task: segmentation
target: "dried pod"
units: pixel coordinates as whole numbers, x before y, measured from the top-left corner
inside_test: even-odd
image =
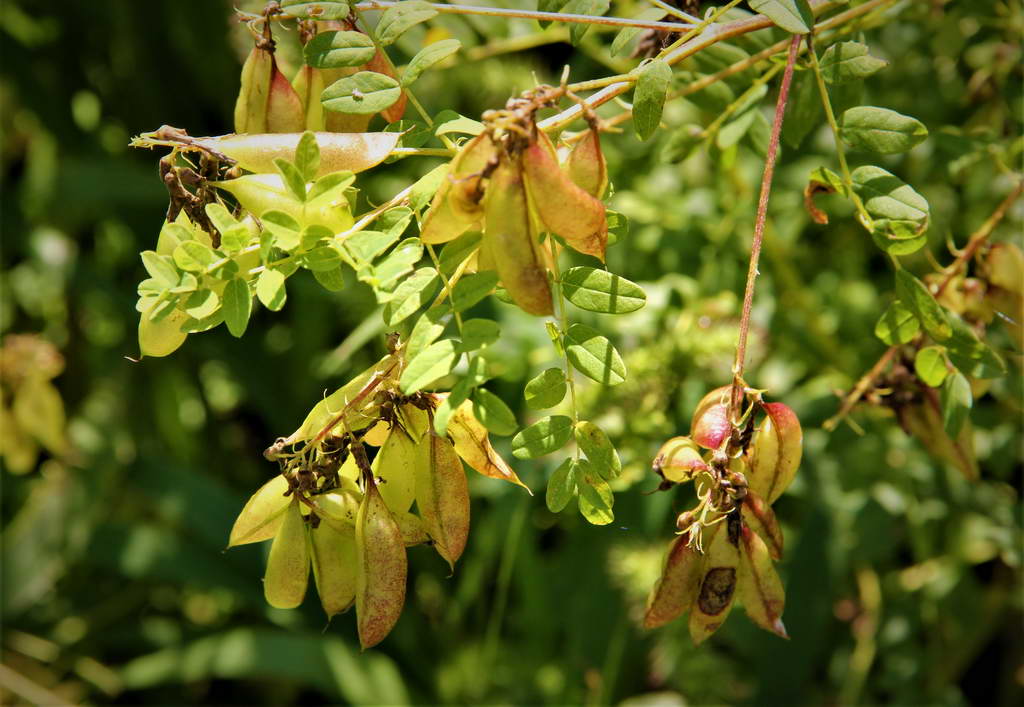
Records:
[[[761,497],[748,489],[741,508],[741,515],[745,525],[748,526],[758,534],[766,544],[772,559],[777,560],[781,558],[784,546],[783,535],[774,512],[769,504]]]
[[[592,196],[598,199],[603,198],[608,185],[607,166],[600,144],[600,139],[598,131],[592,128],[585,132],[583,136],[573,147],[569,154],[566,164],[566,169],[569,177],[575,184]]]
[[[329,619],[351,607],[355,600],[357,579],[357,566],[354,527],[348,527],[347,531],[340,532],[328,523],[321,523],[318,527],[309,531],[312,566],[316,584],[322,606]]]
[[[425,214],[421,232],[421,240],[425,243],[436,244],[453,240],[479,222],[483,216],[483,172],[492,159],[496,159],[496,148],[489,135],[484,133],[469,139],[453,159],[448,173],[435,194],[430,207]]]
[[[485,227],[484,238],[494,257],[496,270],[511,299],[526,312],[539,316],[552,315],[551,291],[529,214],[525,187],[519,163],[513,159],[502,160],[492,175],[485,197]]]
[[[689,535],[684,533],[675,538],[670,545],[660,577],[649,596],[643,622],[646,629],[657,628],[677,618],[690,609],[696,600],[703,575],[703,568],[705,557],[689,544]]]
[[[416,480],[416,501],[425,530],[434,542],[436,549],[452,568],[463,552],[468,537],[470,517],[470,504],[467,480],[464,469],[451,441],[429,431],[420,447],[422,451],[415,466]]]
[[[280,528],[273,541],[269,554],[264,581],[264,595],[268,603],[275,608],[287,609],[299,606],[302,602],[306,592],[310,567],[310,562],[306,523],[301,513],[298,499],[292,496]]]
[[[575,250],[604,260],[607,243],[607,226],[605,208],[602,202],[574,183],[547,149],[538,142],[533,142],[522,153],[522,165],[531,205],[536,211],[545,229],[562,237]]]
[[[750,448],[750,470],[747,478],[750,491],[762,497],[766,503],[771,504],[782,494],[792,481],[799,466],[802,454],[802,429],[794,412],[787,406],[781,403],[769,403],[762,406],[766,416],[758,427]]]
[[[744,525],[740,532],[740,571],[737,591],[748,615],[755,624],[783,638],[789,638],[781,618],[785,604],[784,588],[774,566],[767,547],[759,535]]]
[[[273,43],[269,38],[269,22],[266,36],[258,40],[243,64],[240,91],[235,105],[234,120],[236,133],[284,133],[300,131],[305,127],[305,117],[301,102],[293,87],[278,67],[274,56]]]
[[[358,634],[363,649],[376,645],[387,636],[399,618],[404,604],[406,586],[407,564],[406,552],[401,530],[381,497],[373,480],[369,478],[363,500],[358,513],[355,532],[355,542],[357,565],[356,602]]]
[[[228,548],[243,544],[259,542],[272,538],[276,535],[284,520],[285,511],[289,508],[292,499],[284,494],[289,490],[289,485],[285,476],[277,475],[250,497],[233,525],[229,539]]]
[[[221,154],[237,162],[238,166],[250,172],[261,174],[276,173],[275,159],[294,161],[296,150],[303,133],[298,131],[282,134],[231,134],[213,137],[182,138],[183,144],[192,145]],[[389,156],[401,137],[400,133],[314,132],[321,156],[316,177],[339,171],[361,172],[380,164]],[[142,136],[139,144],[145,144],[146,136]]]
[[[697,473],[707,470],[708,466],[703,459],[701,451],[697,445],[690,437],[678,436],[672,438],[663,444],[653,462],[653,470],[667,481],[675,483],[684,483],[692,480]]]
[[[698,593],[690,614],[689,629],[693,642],[698,645],[715,632],[726,619],[732,607],[738,578],[739,556],[738,548],[730,540],[730,533],[723,530],[724,522],[712,527],[710,532],[714,534],[710,540],[703,565]]]

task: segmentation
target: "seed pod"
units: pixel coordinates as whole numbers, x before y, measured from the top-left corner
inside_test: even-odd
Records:
[[[773,510],[769,504],[761,497],[748,489],[741,508],[741,513],[744,524],[756,532],[766,544],[772,559],[779,560],[782,556],[784,544],[783,535]]]
[[[354,222],[348,201],[344,196],[334,197],[326,195],[304,204],[295,199],[287,189],[280,175],[274,174],[253,174],[243,176],[230,180],[211,183],[216,187],[232,194],[242,206],[253,214],[262,217],[267,211],[274,210],[281,211],[291,216],[302,226],[315,225],[326,226],[333,234],[347,230]]]
[[[678,436],[672,438],[663,444],[653,462],[653,469],[667,481],[675,483],[684,483],[692,480],[697,473],[708,470],[708,466],[703,460],[701,451],[690,437]]]
[[[551,292],[528,209],[526,192],[519,163],[512,158],[502,161],[492,174],[485,198],[485,230],[484,237],[493,253],[497,272],[510,297],[524,311],[539,316],[552,314]]]
[[[161,357],[169,355],[182,345],[187,337],[187,333],[181,331],[181,327],[190,319],[185,312],[176,309],[157,321],[151,321],[148,311],[141,314],[138,331],[138,339],[141,356]]]
[[[298,499],[293,496],[284,516],[280,529],[274,538],[270,551],[264,581],[264,593],[266,601],[275,608],[287,609],[299,606],[302,602],[307,588],[310,562],[306,523],[301,513]]]
[[[313,407],[300,427],[285,440],[285,444],[293,444],[311,439],[318,435],[330,424],[334,425],[326,435],[339,436],[346,430],[359,431],[377,422],[380,406],[373,392],[385,389],[396,380],[399,370],[399,360],[397,356],[389,354]],[[344,419],[340,418],[344,410]]]
[[[322,606],[329,619],[351,607],[355,600],[356,590],[357,566],[354,527],[350,527],[344,532],[340,532],[328,523],[321,523],[317,528],[309,530],[311,554],[314,577]]]
[[[407,566],[406,553],[401,531],[380,495],[373,480],[369,479],[364,497],[358,513],[355,534],[357,564],[356,603],[358,634],[363,649],[376,645],[387,636],[400,616],[405,599]]]
[[[1012,242],[1001,242],[991,245],[984,259],[984,264],[988,280],[991,284],[1019,295],[1024,293],[1024,252]]]
[[[706,407],[699,417],[695,417],[691,428],[692,439],[699,445],[707,449],[718,449],[724,441],[730,437],[732,430],[732,426],[728,418],[728,403],[722,403]]]
[[[403,540],[404,545],[407,547],[421,544],[429,542],[430,538],[426,532],[420,517],[410,512],[399,513],[394,514],[395,520],[400,530]]]
[[[781,403],[763,404],[766,416],[757,428],[750,450],[750,471],[748,481],[750,490],[764,499],[770,505],[782,494],[792,481],[799,466],[802,454],[802,429],[794,412],[787,406]]]
[[[690,609],[696,600],[703,573],[704,556],[688,545],[689,536],[686,532],[675,538],[670,545],[660,578],[649,595],[644,620],[644,628],[651,629],[659,627],[677,618]]]
[[[728,520],[712,527],[710,532],[714,534],[710,540],[703,565],[700,586],[690,614],[689,629],[693,642],[698,645],[715,632],[725,620],[732,608],[738,577],[739,553],[736,545],[731,543],[729,537],[730,533],[723,530]]]
[[[391,429],[388,423],[382,420],[369,429],[363,437],[363,442],[372,446],[378,447],[382,447],[390,434]]]
[[[606,162],[600,144],[599,132],[591,128],[584,133],[584,137],[577,142],[569,154],[566,165],[567,174],[574,183],[595,198],[601,199],[606,191],[608,183]]]
[[[604,204],[586,191],[575,184],[546,149],[535,141],[525,149],[522,156],[522,164],[531,205],[536,211],[545,229],[564,238],[569,245],[578,251],[604,260],[607,241],[607,224]]]
[[[454,412],[449,421],[448,432],[453,442],[456,453],[472,468],[482,475],[511,482],[524,488],[529,492],[529,489],[505,461],[493,448],[489,440],[489,434],[485,426],[479,422],[473,413],[471,401],[464,401]]]
[[[470,504],[466,474],[451,442],[446,438],[438,437],[430,430],[420,447],[422,453],[416,465],[416,502],[426,531],[435,544],[435,548],[452,568],[463,552],[468,536],[470,517]]]
[[[305,117],[299,97],[285,76],[278,68],[274,54],[273,45],[268,34],[254,46],[243,65],[240,91],[236,103],[234,116],[236,133],[283,133],[301,131],[305,125]]]
[[[293,87],[302,107],[305,118],[304,129],[315,132],[326,131],[326,125],[323,107],[319,97],[325,87],[323,70],[304,64],[299,70],[292,82]]]
[[[781,618],[785,603],[785,595],[783,586],[774,567],[767,547],[759,535],[744,525],[740,532],[740,570],[737,591],[748,615],[755,624],[783,638],[789,638]]]
[[[290,487],[285,477],[278,474],[250,497],[237,518],[230,533],[228,548],[243,544],[260,542],[274,537],[283,523],[285,513],[291,502],[290,497],[284,495]]]
[[[489,135],[482,133],[468,141],[453,159],[447,176],[441,183],[424,218],[420,239],[425,243],[436,244],[453,240],[480,221],[483,215],[482,198],[482,172],[495,155],[495,147]]]
[[[349,532],[354,529],[357,514],[361,503],[362,495],[352,480],[345,477],[340,477],[341,485],[338,489],[311,497],[312,502],[321,521],[321,526],[325,523],[342,533]]]
[[[292,132],[283,134],[230,134],[212,137],[187,138],[183,144],[193,145],[222,154],[237,162],[238,166],[250,172],[261,174],[277,173],[274,160],[279,158],[294,162],[296,149],[303,132]],[[385,160],[396,146],[400,137],[400,133],[316,132],[315,134],[321,157],[316,177],[339,171],[348,171],[356,173],[372,168]],[[146,135],[139,139],[145,144]]]
[[[419,453],[418,448],[421,443],[411,437],[410,432],[395,424],[373,462],[372,470],[379,483],[378,490],[391,512],[396,513],[408,511],[415,497],[415,487],[416,483],[414,470]]]

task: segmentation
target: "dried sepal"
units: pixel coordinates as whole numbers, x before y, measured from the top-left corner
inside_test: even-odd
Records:
[[[228,548],[244,544],[264,541],[274,537],[283,523],[285,513],[291,502],[291,498],[285,495],[290,486],[284,476],[278,475],[266,483],[248,500],[234,523],[229,538]]]
[[[773,503],[791,483],[799,466],[802,454],[802,428],[794,412],[782,403],[769,403],[761,405],[766,415],[755,432],[750,449],[750,470],[747,478],[750,490],[760,496],[769,504]]]
[[[689,610],[696,600],[703,575],[704,556],[691,545],[688,533],[683,533],[675,538],[670,544],[659,580],[653,588],[648,598],[643,623],[646,629],[657,628],[677,618]]]
[[[760,536],[749,527],[743,526],[740,532],[740,571],[737,591],[748,615],[755,624],[783,638],[789,638],[781,618],[785,604],[784,588],[774,566],[767,546]]]
[[[298,499],[293,496],[285,512],[282,524],[274,538],[269,555],[264,580],[264,595],[267,602],[275,608],[288,609],[301,605],[307,589],[310,562],[306,523],[302,515]]]
[[[388,635],[400,616],[404,603],[406,588],[407,562],[405,546],[401,530],[377,489],[373,480],[369,479],[366,485],[365,494],[358,513],[355,531],[355,542],[357,569],[356,602],[358,635],[363,649],[376,645]]]

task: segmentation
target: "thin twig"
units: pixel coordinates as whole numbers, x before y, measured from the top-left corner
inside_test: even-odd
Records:
[[[898,350],[898,344],[889,347],[872,367],[857,383],[853,389],[844,400],[838,412],[831,418],[825,421],[823,428],[828,431],[834,430],[838,423],[847,416],[854,406],[871,387],[876,379],[885,369]]]
[[[733,372],[733,388],[730,404],[730,417],[742,396],[744,387],[742,380],[755,284],[758,273],[758,265],[767,214],[767,209],[778,151],[779,139],[794,68],[802,36],[794,35],[790,42],[789,51],[776,105],[762,180],[745,291]]]

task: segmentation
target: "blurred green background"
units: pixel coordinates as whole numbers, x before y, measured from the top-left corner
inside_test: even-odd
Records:
[[[2,168],[0,334],[37,334],[63,355],[64,370],[54,381],[67,411],[66,452],[44,452],[26,474],[3,470],[2,643],[0,702],[146,704],[498,703],[521,704],[1021,704],[1024,694],[1021,594],[1021,358],[1010,350],[1010,376],[998,380],[971,413],[983,480],[971,485],[954,469],[934,460],[884,412],[865,409],[832,434],[820,426],[838,407],[836,390],[848,389],[885,349],[872,333],[877,316],[892,298],[892,265],[839,205],[829,227],[811,225],[802,207],[802,190],[811,168],[836,165],[830,134],[823,127],[781,154],[755,308],[755,334],[747,379],[796,409],[805,427],[805,461],[791,490],[776,504],[788,547],[779,569],[787,588],[788,643],[756,629],[739,610],[707,644],[694,649],[682,621],[648,634],[637,623],[688,489],[656,494],[649,461],[663,440],[688,428],[690,410],[705,391],[728,380],[762,156],[745,145],[671,164],[660,157],[667,134],[641,144],[630,132],[604,137],[615,193],[610,203],[631,219],[631,234],[608,252],[611,269],[646,286],[650,303],[636,315],[580,315],[612,335],[630,370],[628,383],[605,392],[583,385],[586,414],[602,424],[619,446],[626,472],[616,484],[615,524],[594,528],[571,509],[556,517],[544,508],[543,489],[551,464],[519,461],[517,471],[538,495],[474,475],[471,541],[453,576],[430,549],[412,548],[407,604],[396,630],[377,648],[360,654],[351,613],[327,626],[313,591],[300,611],[271,610],[261,598],[265,544],[222,551],[243,501],[276,470],[259,453],[275,436],[292,431],[311,404],[381,354],[384,333],[369,289],[352,281],[342,293],[328,294],[307,273],[295,276],[284,312],[257,311],[244,339],[234,339],[222,328],[190,338],[172,357],[135,362],[135,285],[145,276],[137,252],[154,247],[166,204],[154,153],[127,149],[130,136],[170,123],[197,135],[228,133],[246,37],[232,18],[232,2],[5,2],[0,5]],[[920,275],[949,260],[946,238],[961,246],[1012,188],[1014,180],[994,153],[1021,169],[1021,3],[897,3],[890,19],[861,38],[892,65],[866,82],[862,101],[917,116],[933,137],[911,153],[880,161],[930,199],[933,217],[928,249],[904,261]],[[537,33],[534,22],[442,16],[430,24],[459,38],[477,62],[426,74],[415,91],[432,114],[449,107],[471,117],[571,65],[573,80],[606,74],[608,33],[592,31],[579,49],[558,41],[523,53],[483,58],[485,44]],[[555,358],[540,322],[492,300],[481,307],[502,322],[503,338],[489,356],[505,372],[492,388],[527,421],[521,385]],[[358,180],[367,200],[380,202],[437,163],[429,159],[405,159]],[[666,106],[665,123],[711,122],[695,103],[677,100]],[[1018,201],[992,238],[1020,242],[1023,207]],[[419,27],[395,46],[397,62],[407,61],[424,39]],[[1011,350],[1006,332],[993,325],[991,343]],[[634,15],[642,4],[615,3],[615,15]]]

